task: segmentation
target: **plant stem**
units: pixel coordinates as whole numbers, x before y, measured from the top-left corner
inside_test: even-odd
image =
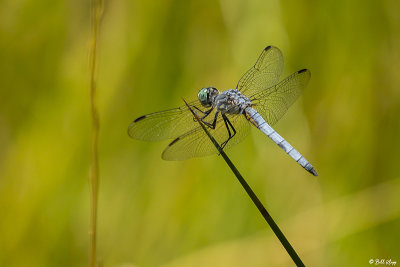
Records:
[[[90,189],[90,197],[91,219],[89,232],[90,238],[90,255],[89,266],[94,267],[96,263],[96,248],[97,226],[97,214],[98,192],[99,175],[98,152],[99,121],[99,119],[96,98],[97,89],[96,84],[96,61],[97,43],[99,26],[102,14],[102,3],[98,0],[91,0],[91,36],[89,52],[90,98],[90,107],[92,122],[92,132],[91,155],[91,165],[89,177]]]
[[[185,100],[183,100],[210,139],[217,149],[220,154],[224,159],[243,187],[264,218],[280,241],[283,246],[292,259],[294,263],[298,266],[305,266],[296,252],[280,229],[261,202],[242,176],[235,166],[223,150],[218,143],[208,131],[195,112],[190,107]]]

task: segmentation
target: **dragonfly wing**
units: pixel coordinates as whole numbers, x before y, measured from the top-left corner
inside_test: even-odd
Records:
[[[162,157],[165,160],[184,160],[189,158],[206,156],[218,153],[217,150],[202,128],[198,124],[198,127],[178,137],[169,144],[163,152]],[[243,140],[249,134],[250,125],[244,115],[232,115],[226,114],[236,131],[236,135],[226,144],[224,150],[228,149]],[[216,140],[220,144],[228,139],[228,131],[220,114],[215,129],[207,128],[210,133]]]
[[[257,61],[253,67],[245,73],[239,81],[236,88],[244,94],[248,96],[253,94],[261,90],[264,90],[276,84],[279,80],[279,78],[283,70],[283,57],[281,51],[277,47],[271,46],[267,46],[263,51],[259,57]]]
[[[192,114],[185,104],[183,106],[176,108],[153,113],[142,116],[134,120],[129,126],[128,131],[128,135],[134,139],[148,141],[157,141],[175,138],[199,126],[193,118]],[[189,103],[190,106],[195,106],[203,111],[205,110],[197,100]],[[201,117],[202,113],[195,109],[194,109]]]
[[[276,85],[265,90],[250,96],[250,99],[254,105],[254,107],[267,122],[271,125],[275,124],[286,112],[288,109],[300,95],[307,84],[311,76],[310,70],[304,69],[294,73]]]

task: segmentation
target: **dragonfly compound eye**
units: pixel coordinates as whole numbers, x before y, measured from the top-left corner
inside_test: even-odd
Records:
[[[207,106],[211,105],[210,104],[208,100],[209,88],[203,88],[203,90],[202,88],[198,94],[198,98],[202,105],[207,107]]]

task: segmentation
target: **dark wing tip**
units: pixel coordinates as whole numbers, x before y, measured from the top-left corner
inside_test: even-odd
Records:
[[[180,137],[178,137],[175,139],[168,145],[169,147],[176,143],[176,142],[180,140]]]
[[[136,139],[133,132],[135,127],[134,128],[135,123],[136,123],[146,118],[148,116],[144,115],[142,116],[141,116],[136,119],[132,122],[131,123],[128,128],[128,134],[131,138]]]
[[[139,117],[133,121],[134,123],[139,121],[147,117],[145,116],[147,115],[144,115]]]
[[[305,72],[309,70],[307,69],[303,69],[298,71],[299,74]]]
[[[272,48],[272,46],[270,45],[264,48],[265,52],[266,51]]]
[[[181,139],[182,138],[178,137],[176,138],[166,147],[161,156],[162,159],[168,161],[172,161],[181,160],[170,156],[169,154],[168,156],[168,149]]]

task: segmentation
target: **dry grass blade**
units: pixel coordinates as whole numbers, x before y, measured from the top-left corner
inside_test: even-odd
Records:
[[[99,118],[96,99],[97,88],[96,85],[96,65],[97,43],[99,27],[102,15],[102,0],[91,0],[91,37],[89,51],[89,64],[90,86],[90,103],[92,122],[92,149],[91,154],[92,162],[89,176],[91,200],[90,207],[91,205],[91,220],[89,233],[90,237],[90,255],[89,266],[94,267],[96,263],[96,254],[97,214],[98,192],[99,171],[98,160],[98,147],[99,125]]]

